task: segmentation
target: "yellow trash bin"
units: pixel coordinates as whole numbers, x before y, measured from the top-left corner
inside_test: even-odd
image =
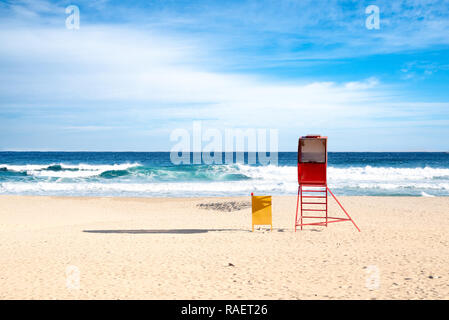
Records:
[[[255,196],[251,193],[252,203],[252,231],[254,231],[254,225],[270,225],[272,231],[272,201],[271,196]]]

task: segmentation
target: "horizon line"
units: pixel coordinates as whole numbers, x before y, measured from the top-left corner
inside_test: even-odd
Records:
[[[0,153],[5,152],[55,152],[53,153],[62,152],[72,153],[77,152],[86,152],[109,153],[113,153],[111,152],[118,153],[169,153],[173,151],[133,151],[119,150],[121,151],[113,150],[106,150],[108,151],[102,150],[0,150]],[[413,150],[409,151],[328,151],[328,153],[393,153],[391,152],[398,153],[449,153],[449,150],[439,151],[420,151]],[[222,151],[222,153],[236,152],[253,153],[264,152],[264,151]],[[293,151],[278,151],[277,154],[282,152],[287,153],[297,153],[297,150]],[[201,153],[204,151],[186,151],[192,153]],[[266,153],[270,151],[265,151]]]

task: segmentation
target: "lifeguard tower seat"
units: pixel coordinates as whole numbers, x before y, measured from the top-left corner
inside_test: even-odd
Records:
[[[299,138],[298,147],[298,189],[297,204],[295,222],[295,232],[298,225],[302,229],[306,225],[322,226],[326,226],[330,223],[336,222],[351,221],[359,232],[360,230],[335,196],[327,186],[327,137],[316,135],[309,135]],[[346,218],[328,216],[328,191],[346,214]],[[298,218],[298,211],[301,213]]]

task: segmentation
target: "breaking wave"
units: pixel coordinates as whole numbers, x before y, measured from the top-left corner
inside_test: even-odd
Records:
[[[241,164],[217,165],[146,166],[138,162],[115,164],[68,164],[60,163],[15,165],[7,164],[0,164],[0,194],[35,194],[112,196],[116,195],[139,196],[212,196],[247,195],[252,192],[272,194],[295,194],[297,190],[297,166],[257,166]],[[426,196],[449,196],[449,168],[420,167],[411,168],[361,166],[338,167],[329,166],[328,171],[328,185],[340,194],[357,195],[403,195]]]

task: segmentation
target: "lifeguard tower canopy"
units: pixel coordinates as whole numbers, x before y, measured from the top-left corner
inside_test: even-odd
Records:
[[[299,138],[298,149],[298,183],[301,185],[316,185],[327,186],[327,137],[318,135],[307,135]]]

